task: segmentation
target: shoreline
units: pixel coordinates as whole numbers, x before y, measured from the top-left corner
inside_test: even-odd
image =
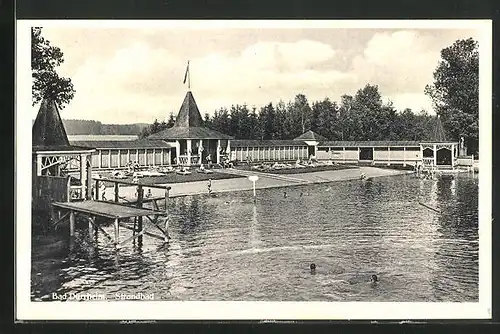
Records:
[[[221,193],[253,190],[253,183],[247,179],[248,175],[258,175],[259,179],[256,183],[255,190],[262,189],[288,187],[344,181],[359,180],[362,173],[368,178],[373,178],[393,176],[409,174],[414,174],[412,171],[362,166],[353,168],[346,169],[295,174],[272,174],[257,172],[244,172],[237,170],[225,170],[224,173],[240,175],[240,177],[233,178],[212,180],[212,193]],[[208,194],[208,185],[207,181],[194,181],[196,182],[176,183],[168,184],[171,188],[170,193],[170,198]],[[125,187],[120,187],[120,197],[130,200],[135,198],[136,186],[127,186]],[[153,197],[161,197],[165,195],[163,190],[159,189],[151,189],[151,193]],[[113,189],[109,188],[106,192],[106,198],[113,198]],[[167,184],[158,184],[167,186]],[[143,188],[147,188],[146,184]]]

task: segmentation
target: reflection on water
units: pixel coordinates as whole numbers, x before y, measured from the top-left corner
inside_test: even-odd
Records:
[[[356,301],[478,301],[478,197],[477,176],[464,175],[454,179],[422,180],[407,176],[374,179],[370,182],[352,181],[288,188],[286,199],[282,189],[264,189],[259,191],[257,203],[253,202],[251,192],[221,194],[217,197],[198,196],[175,198],[170,201],[170,245],[164,245],[158,240],[145,236],[142,247],[130,242],[117,253],[101,234],[96,244],[89,241],[86,231],[82,231],[73,251],[69,251],[64,241],[50,259],[50,264],[46,264],[47,258],[34,258],[33,275],[42,268],[48,268],[32,287],[32,298],[48,300],[51,293],[78,292],[102,293],[112,297],[115,292],[152,294],[156,300],[225,300]],[[440,215],[420,205],[419,201],[440,209]],[[369,283],[371,274],[377,274],[381,280],[376,286]],[[42,252],[46,246],[34,242],[34,253]],[[309,265],[316,262],[316,275],[311,275]],[[111,234],[112,226],[103,228]],[[125,229],[123,238],[129,237]]]

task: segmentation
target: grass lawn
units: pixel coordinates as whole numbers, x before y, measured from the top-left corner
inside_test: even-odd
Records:
[[[218,173],[216,169],[212,174],[208,174],[200,173],[194,171],[189,175],[179,175],[175,173],[169,173],[164,176],[150,177],[145,177],[139,178],[139,183],[147,185],[158,184],[167,184],[176,183],[191,182],[211,180],[237,178],[242,176],[233,175],[222,173]],[[114,178],[110,176],[105,173],[101,173],[104,178],[112,179]],[[132,182],[132,176],[127,178],[118,180]],[[113,183],[109,182],[105,182],[105,186],[113,186]]]
[[[324,166],[309,167],[309,166],[302,168],[278,169],[280,170],[264,170],[266,171],[259,170],[257,171],[273,174],[297,174],[315,172],[324,171],[341,170],[345,169],[354,168],[354,166],[346,165],[322,165]],[[240,165],[235,168],[245,170],[251,170],[253,171],[257,169],[252,169],[247,165]]]

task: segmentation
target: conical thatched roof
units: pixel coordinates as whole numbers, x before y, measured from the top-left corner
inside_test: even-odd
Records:
[[[181,106],[175,122],[175,127],[203,127],[203,120],[191,91],[188,91],[183,102]]]
[[[69,141],[56,104],[53,100],[44,99],[41,104],[40,108],[32,128],[32,146],[70,146]]]
[[[152,140],[166,140],[189,139],[232,139],[233,137],[208,128],[203,126],[203,120],[191,91],[188,91],[182,104],[173,127],[151,135],[146,138]]]
[[[293,140],[312,141],[327,141],[327,138],[318,134],[311,130],[309,130]]]
[[[43,99],[38,113],[32,128],[32,147],[33,151],[68,151],[83,150],[87,151],[90,149],[70,145],[66,132],[55,101],[48,99]]]
[[[445,132],[440,119],[439,115],[437,115],[435,125],[434,124],[433,136],[432,140],[435,142],[445,142],[446,140]]]

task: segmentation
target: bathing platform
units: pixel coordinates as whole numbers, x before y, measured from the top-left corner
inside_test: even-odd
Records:
[[[88,230],[90,239],[97,238],[97,231],[99,231],[118,248],[122,245],[137,238],[140,244],[142,241],[142,236],[147,235],[168,243],[169,238],[168,233],[168,222],[169,224],[167,205],[165,210],[149,209],[127,205],[120,203],[109,202],[105,201],[88,200],[80,202],[56,202],[52,203],[53,215],[53,226],[69,219],[70,233],[70,237],[75,237],[75,226],[76,218],[80,217],[88,221]],[[101,220],[96,220],[96,218],[103,218],[106,220],[112,220],[114,224],[114,237],[110,236],[102,227]],[[124,240],[120,240],[120,227],[134,231],[132,235]],[[146,231],[146,227],[151,227],[156,233]]]

